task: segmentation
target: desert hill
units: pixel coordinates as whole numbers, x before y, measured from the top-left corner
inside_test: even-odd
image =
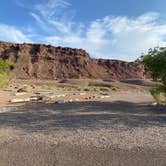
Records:
[[[0,42],[0,60],[7,60],[15,62],[16,66],[14,71],[16,78],[23,79],[55,79],[78,78],[114,79],[116,80],[125,79],[140,79],[144,78],[144,67],[140,64],[133,62],[127,62],[116,60],[94,59],[90,58],[89,54],[85,50],[59,47],[54,47],[50,45],[38,44],[20,44],[4,42]]]

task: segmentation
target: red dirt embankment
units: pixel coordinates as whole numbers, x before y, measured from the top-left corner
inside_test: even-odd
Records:
[[[122,79],[140,79],[144,78],[144,67],[140,64],[133,62],[127,62],[116,60],[92,59],[86,51],[81,49],[64,48],[60,47],[54,47],[50,45],[36,44],[19,44],[3,42],[0,42],[0,60],[8,60],[13,61],[17,63],[15,70],[15,74],[16,78],[27,79],[59,79],[74,78],[78,78],[113,79],[117,80]]]

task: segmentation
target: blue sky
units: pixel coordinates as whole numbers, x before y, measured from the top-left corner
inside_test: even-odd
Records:
[[[51,44],[57,46],[65,46],[77,48],[82,48],[86,50],[90,53],[91,57],[100,58],[120,59],[130,61],[134,60],[143,53],[147,51],[149,48],[157,46],[166,46],[166,21],[165,0],[89,0],[83,0],[85,1],[77,0],[1,0],[0,13],[0,40],[21,43],[25,42],[34,43],[40,43]]]

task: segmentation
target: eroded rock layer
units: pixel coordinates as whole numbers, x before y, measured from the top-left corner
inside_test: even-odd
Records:
[[[113,79],[117,80],[121,79],[138,78],[144,78],[144,69],[142,65],[134,62],[127,62],[116,60],[92,59],[86,51],[81,49],[77,49],[58,47],[54,47],[50,45],[36,44],[19,44],[3,42],[0,42],[0,60],[7,60],[11,61],[16,62],[16,66],[14,71],[16,78],[23,79],[34,79],[32,78],[41,79],[55,79],[78,78],[88,78]]]

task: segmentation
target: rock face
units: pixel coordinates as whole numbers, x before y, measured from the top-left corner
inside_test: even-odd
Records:
[[[144,78],[144,69],[142,65],[131,62],[127,62],[115,60],[93,59],[90,58],[89,54],[85,51],[81,49],[64,48],[60,47],[54,47],[50,45],[36,44],[19,44],[3,42],[0,42],[0,60],[7,60],[11,61],[16,62],[15,73],[16,78],[25,79],[30,79],[34,78],[39,79],[55,79],[78,78],[92,78],[111,79],[115,79],[140,78]]]
[[[119,80],[122,79],[133,79],[138,78],[138,79],[146,77],[144,76],[144,72],[145,73],[143,65],[139,64],[135,62],[128,62],[117,60],[111,60],[100,59],[96,60],[98,65],[105,69],[107,73],[112,74],[112,78]]]

